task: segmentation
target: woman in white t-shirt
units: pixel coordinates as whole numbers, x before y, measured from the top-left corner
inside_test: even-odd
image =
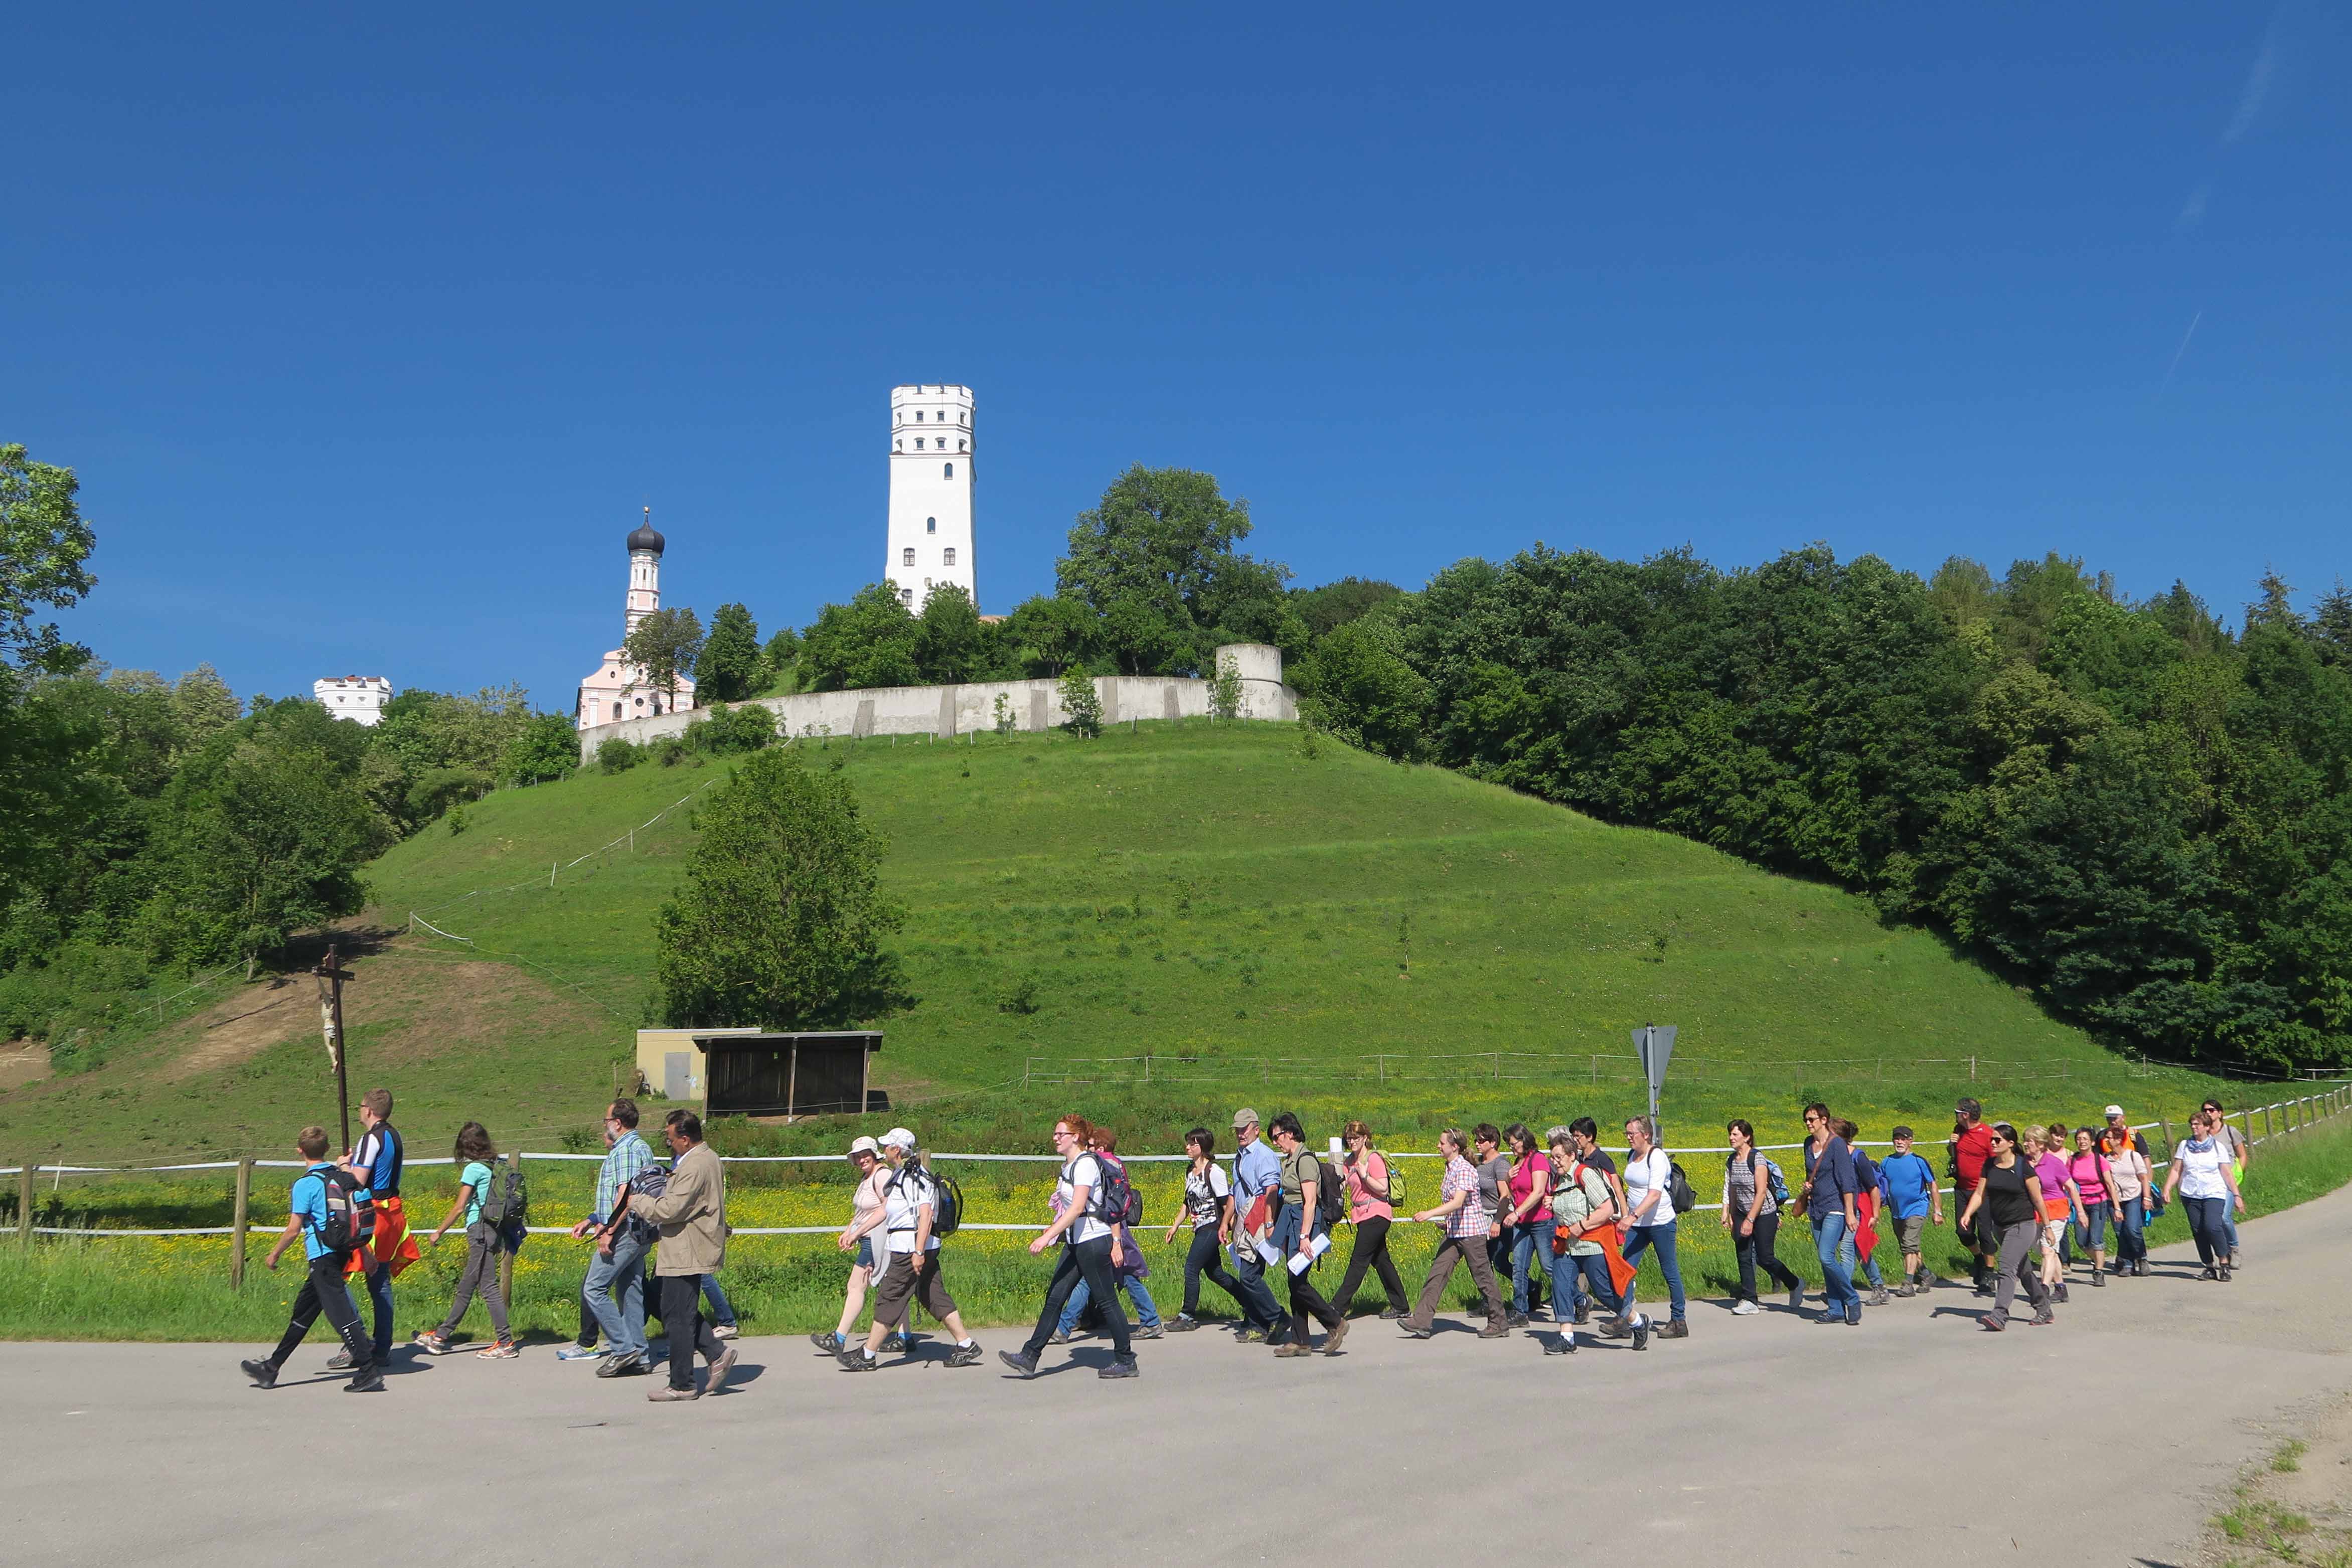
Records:
[[[874,1371],[879,1352],[888,1339],[908,1342],[902,1332],[917,1302],[952,1335],[955,1342],[945,1363],[952,1368],[978,1364],[982,1348],[969,1332],[940,1276],[941,1238],[933,1232],[940,1213],[940,1186],[918,1154],[916,1135],[908,1128],[892,1128],[879,1142],[887,1171],[882,1182],[883,1224],[876,1237],[884,1259],[877,1279],[874,1320],[863,1345],[844,1347],[835,1357],[846,1371]]]
[[[1059,1242],[1063,1247],[1036,1327],[1020,1352],[999,1352],[1000,1359],[1024,1379],[1034,1375],[1040,1355],[1059,1325],[1062,1310],[1079,1279],[1084,1279],[1103,1316],[1115,1349],[1111,1363],[1097,1372],[1101,1378],[1131,1378],[1139,1374],[1126,1316],[1113,1279],[1118,1244],[1116,1227],[1103,1217],[1104,1173],[1101,1162],[1088,1150],[1091,1124],[1074,1115],[1055,1122],[1052,1143],[1062,1161],[1055,1191],[1057,1216],[1029,1246],[1034,1256]]]
[[[2228,1281],[2231,1277],[2228,1232],[2222,1221],[2232,1208],[2242,1213],[2243,1204],[2237,1184],[2229,1145],[2220,1129],[2219,1119],[2201,1110],[2191,1120],[2190,1137],[2178,1144],[2168,1169],[2164,1194],[2168,1202],[2178,1193],[2184,1205],[2203,1267],[2200,1278]]]
[[[1187,1255],[1182,1310],[1166,1325],[1169,1331],[1189,1331],[1202,1326],[1197,1316],[1201,1279],[1204,1275],[1242,1306],[1244,1300],[1237,1281],[1224,1269],[1218,1235],[1232,1203],[1230,1178],[1214,1158],[1214,1133],[1204,1127],[1194,1127],[1184,1137],[1190,1163],[1185,1177],[1182,1205],[1171,1219],[1162,1241],[1171,1244],[1182,1226],[1192,1227]]]
[[[1622,1172],[1628,1207],[1629,1223],[1622,1249],[1623,1262],[1634,1266],[1644,1252],[1654,1253],[1669,1290],[1670,1321],[1656,1328],[1657,1338],[1686,1339],[1685,1300],[1676,1251],[1675,1211],[1669,1191],[1672,1163],[1666,1152],[1656,1145],[1647,1119],[1636,1118],[1625,1123],[1629,1149]],[[1648,1321],[1633,1307],[1636,1288],[1629,1284],[1621,1315],[1602,1328],[1612,1337],[1632,1333],[1636,1323]]]
[[[830,1355],[848,1347],[850,1333],[866,1303],[869,1289],[878,1274],[878,1244],[874,1233],[882,1225],[884,1202],[881,1183],[887,1173],[876,1139],[862,1135],[853,1142],[846,1158],[861,1176],[853,1194],[853,1220],[836,1240],[842,1251],[855,1251],[843,1308],[835,1331],[812,1332],[811,1342]],[[904,1347],[886,1341],[881,1348],[895,1351]]]

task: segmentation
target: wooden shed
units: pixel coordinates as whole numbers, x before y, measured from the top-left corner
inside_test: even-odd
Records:
[[[870,1058],[882,1047],[879,1031],[837,1031],[798,1033],[713,1032],[694,1034],[692,1042],[704,1057],[705,1110],[709,1114],[796,1115],[866,1111],[871,1100]]]

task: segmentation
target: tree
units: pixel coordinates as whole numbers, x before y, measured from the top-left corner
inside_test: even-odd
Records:
[[[1073,665],[1083,663],[1092,652],[1100,630],[1098,618],[1088,605],[1076,598],[1040,595],[1020,603],[1008,619],[1005,629],[1024,668],[1034,675],[1056,678]]]
[[[535,715],[506,745],[501,763],[500,777],[509,784],[526,784],[568,777],[579,764],[579,733],[570,717],[558,713]]]
[[[2299,628],[2303,623],[2293,604],[2293,587],[2273,568],[2267,567],[2258,583],[2259,599],[2246,605],[2246,623],[2247,626],[2273,626],[2293,629]]]
[[[2336,668],[2352,668],[2352,595],[2340,577],[2336,580],[2333,588],[2317,601],[2310,629],[2323,661]]]
[[[1059,682],[1059,696],[1066,716],[1061,727],[1074,736],[1085,739],[1097,738],[1102,731],[1102,706],[1094,680],[1082,670],[1072,668],[1062,676]]]
[[[817,691],[916,684],[921,679],[919,655],[920,627],[887,583],[864,587],[847,605],[826,605],[803,637],[799,664],[804,689]]]
[[[671,709],[676,707],[679,676],[693,668],[704,643],[704,631],[697,616],[689,607],[658,609],[645,616],[627,633],[623,650],[625,660],[644,670],[649,686],[667,694]]]
[[[976,679],[988,673],[993,665],[993,628],[981,621],[970,595],[956,584],[939,584],[931,589],[919,619],[916,658],[922,680],[950,685]]]
[[[1200,670],[1218,641],[1267,641],[1303,653],[1307,629],[1283,591],[1290,569],[1236,552],[1253,528],[1246,501],[1226,501],[1211,475],[1185,469],[1148,469],[1137,464],[1112,483],[1097,507],[1080,515],[1069,535],[1069,552],[1057,564],[1058,593],[1081,600],[1105,619],[1105,642],[1122,673],[1190,673]]]
[[[1403,591],[1394,584],[1349,575],[1316,588],[1289,590],[1289,602],[1297,611],[1310,638],[1319,640],[1341,626],[1359,618],[1375,606],[1402,596]]]
[[[1424,747],[1423,732],[1433,695],[1430,685],[1405,659],[1400,628],[1385,616],[1364,616],[1342,623],[1324,637],[1309,658],[1301,678],[1313,688],[1312,712],[1318,722],[1351,743],[1401,760],[1418,758]]]
[[[656,915],[656,978],[663,1014],[673,1027],[752,1025],[775,1029],[826,1028],[869,1022],[911,1002],[881,941],[902,923],[903,913],[878,890],[883,841],[864,821],[845,774],[804,767],[796,747],[753,752],[697,815],[698,840],[683,885]]]
[[[763,648],[761,684],[761,691],[772,690],[782,680],[786,693],[795,689],[792,679],[801,647],[801,639],[793,627],[782,627],[769,638]]]
[[[31,460],[22,444],[0,444],[0,657],[22,668],[56,673],[69,669],[88,657],[87,649],[63,640],[55,624],[33,625],[30,615],[38,606],[63,608],[75,604],[96,584],[84,564],[94,544],[94,532],[80,516],[76,500],[79,481],[73,470]]]
[[[698,701],[705,705],[716,702],[737,702],[754,694],[761,683],[761,651],[756,625],[744,604],[724,604],[718,609],[694,666]]]
[[[241,703],[208,661],[181,675],[172,689],[181,755],[201,750],[214,734],[236,722],[243,712]]]

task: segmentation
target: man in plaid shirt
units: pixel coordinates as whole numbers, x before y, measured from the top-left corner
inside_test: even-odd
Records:
[[[608,1351],[600,1352],[586,1322],[578,1342],[558,1352],[559,1360],[604,1358],[596,1373],[600,1377],[637,1376],[648,1369],[642,1263],[651,1242],[639,1226],[614,1214],[625,1203],[629,1180],[655,1163],[650,1149],[635,1131],[641,1115],[635,1100],[624,1097],[609,1105],[603,1131],[609,1150],[600,1165],[592,1215],[572,1228],[574,1237],[596,1237],[597,1251],[588,1268],[583,1292],[583,1306],[604,1340]]]
[[[1448,1129],[1440,1135],[1440,1148],[1446,1160],[1438,1206],[1412,1215],[1416,1221],[1443,1221],[1446,1233],[1436,1252],[1413,1313],[1400,1321],[1400,1327],[1408,1337],[1426,1340],[1433,1331],[1433,1312],[1458,1263],[1467,1263],[1486,1305],[1488,1321],[1478,1337],[1495,1340],[1508,1335],[1506,1311],[1486,1248],[1490,1220],[1478,1200],[1476,1170],[1465,1156],[1468,1142],[1459,1129]]]

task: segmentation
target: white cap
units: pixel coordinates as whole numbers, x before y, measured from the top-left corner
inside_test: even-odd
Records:
[[[917,1147],[916,1136],[911,1131],[902,1127],[890,1129],[881,1139],[883,1144],[898,1147],[903,1151],[911,1152]]]
[[[849,1149],[849,1154],[853,1156],[863,1153],[879,1157],[880,1148],[876,1140],[870,1136],[860,1136],[854,1141]]]
[[[2111,1104],[2105,1107],[2103,1114],[2107,1117],[2122,1117],[2125,1113],[2124,1110],[2119,1104]]]

